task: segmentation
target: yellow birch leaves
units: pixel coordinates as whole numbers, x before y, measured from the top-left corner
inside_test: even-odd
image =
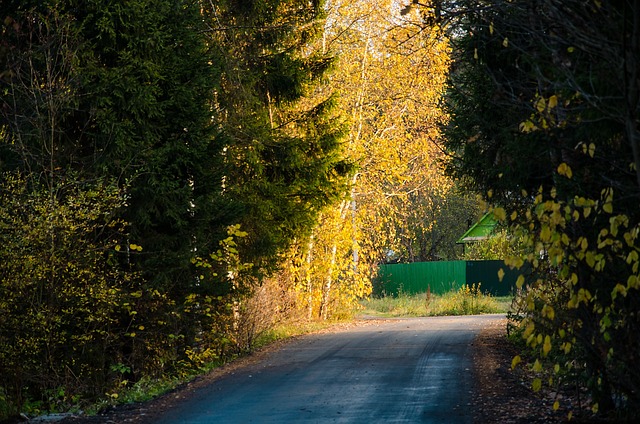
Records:
[[[352,178],[351,199],[324,212],[307,257],[313,261],[324,261],[324,266],[309,264],[305,278],[308,299],[333,298],[336,304],[354,302],[356,297],[368,294],[370,271],[388,252],[401,250],[401,240],[410,238],[411,231],[428,232],[434,226],[446,204],[453,182],[443,175],[442,166],[443,154],[432,142],[440,137],[439,125],[448,119],[438,105],[444,91],[450,59],[448,42],[435,31],[430,35],[411,24],[420,18],[418,9],[407,9],[402,16],[394,1],[361,0],[353,2],[332,2],[327,9],[327,21],[324,48],[332,49],[339,61],[328,83],[339,94],[338,106],[350,119],[345,149],[348,160],[358,165],[358,173]],[[331,291],[320,296],[319,290]],[[333,234],[327,239],[321,234]]]

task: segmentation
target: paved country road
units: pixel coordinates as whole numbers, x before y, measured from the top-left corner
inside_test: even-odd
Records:
[[[268,354],[260,362],[239,368],[207,385],[196,389],[160,415],[153,414],[153,424],[201,423],[471,423],[471,397],[473,389],[473,375],[471,353],[474,337],[484,326],[504,317],[500,315],[418,318],[383,320],[334,332],[301,337]]]

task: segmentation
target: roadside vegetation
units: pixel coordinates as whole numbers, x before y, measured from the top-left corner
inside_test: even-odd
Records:
[[[640,377],[636,360],[640,355],[640,215],[640,67],[640,1],[542,0],[533,8],[528,1],[492,0],[482,3],[465,1],[434,1],[433,19],[453,31],[454,66],[450,75],[450,92],[444,97],[451,119],[446,127],[443,147],[457,159],[448,163],[448,172],[463,180],[493,206],[493,212],[519,246],[515,252],[503,258],[507,267],[520,271],[517,286],[522,289],[521,306],[514,317],[515,331],[524,343],[523,354],[514,357],[514,366],[523,367],[534,374],[532,390],[555,390],[569,381],[587,408],[580,410],[580,418],[618,422],[637,422],[640,417]],[[553,409],[562,408],[565,400],[558,397]],[[569,409],[567,418],[575,418],[578,411]]]
[[[411,261],[455,257],[455,239],[481,212],[479,202],[443,172],[447,157],[435,143],[448,117],[440,106],[450,62],[450,43],[435,26],[420,28],[421,12],[401,13],[396,1],[312,2],[301,0],[218,1],[138,0],[123,3],[100,0],[1,1],[0,12],[0,372],[0,419],[136,399],[251,351],[289,326],[301,327],[350,318],[359,301],[369,295],[377,267],[392,252],[396,258]]]
[[[509,296],[495,297],[481,292],[480,285],[470,285],[466,285],[456,290],[440,295],[436,295],[429,292],[414,294],[399,293],[395,296],[380,296],[361,301],[362,310],[358,313],[365,316],[384,317],[410,317],[433,316],[468,315],[498,313],[507,313],[510,309],[513,298]]]

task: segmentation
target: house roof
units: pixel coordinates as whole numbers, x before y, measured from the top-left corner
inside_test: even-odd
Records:
[[[456,244],[462,244],[474,242],[487,239],[492,233],[498,222],[493,213],[492,212],[488,212],[477,222],[473,225],[457,240]]]

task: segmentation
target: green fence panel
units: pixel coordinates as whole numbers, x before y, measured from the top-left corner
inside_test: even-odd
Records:
[[[378,295],[383,294],[396,295],[400,292],[412,294],[425,292],[429,289],[433,294],[442,294],[453,289],[457,289],[465,283],[466,275],[466,266],[465,261],[439,261],[437,262],[419,262],[407,264],[391,264],[381,265],[375,291]]]
[[[517,279],[521,272],[517,270],[512,270],[504,264],[503,260],[483,260],[479,261],[466,261],[466,283],[469,285],[480,283],[482,292],[490,294],[494,296],[506,296],[512,294]],[[498,276],[498,273],[501,268],[505,273],[501,282]]]
[[[411,294],[422,293],[428,290],[435,294],[442,294],[459,288],[465,284],[471,285],[480,283],[482,292],[497,296],[504,296],[512,294],[517,278],[522,271],[510,270],[500,259],[490,261],[450,261],[420,262],[405,264],[386,264],[380,266],[378,277],[374,285],[374,295],[396,295],[401,292]],[[501,282],[497,274],[501,268],[506,274]]]

